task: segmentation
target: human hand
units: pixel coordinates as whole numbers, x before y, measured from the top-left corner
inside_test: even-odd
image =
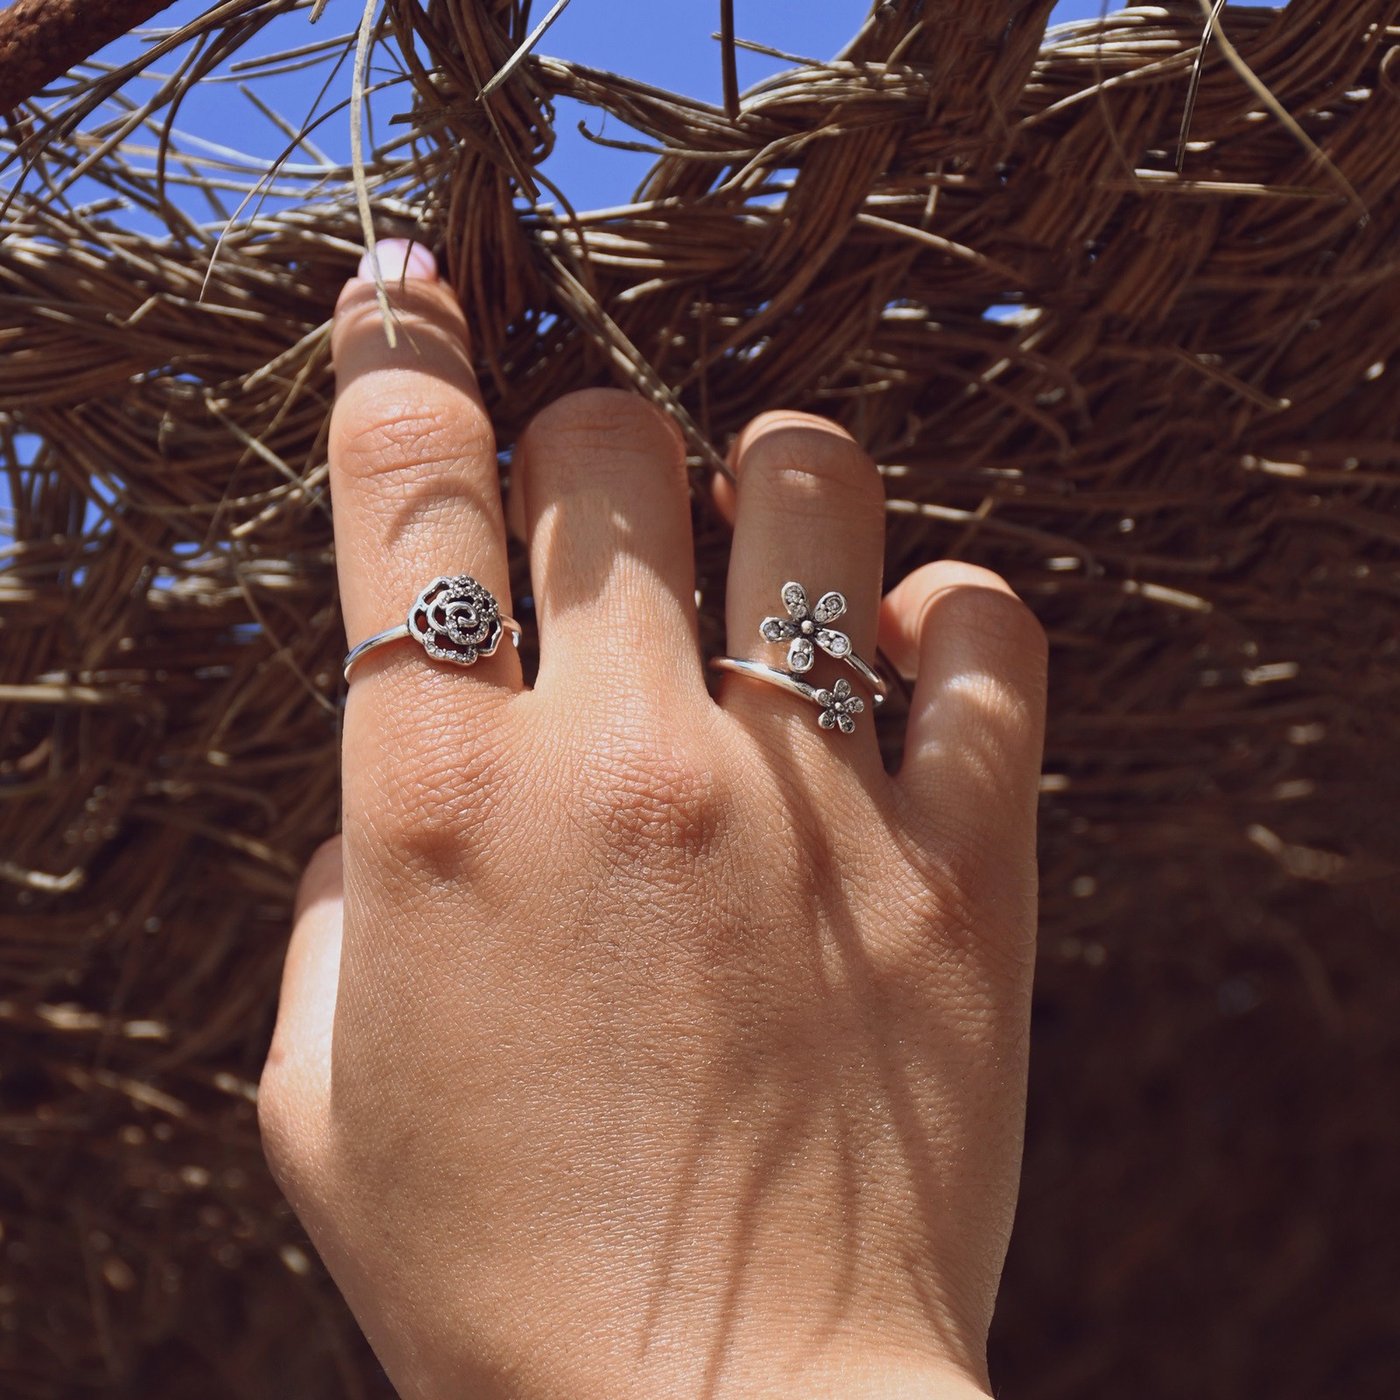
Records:
[[[515,449],[511,508],[528,537],[542,661],[531,691],[510,645],[465,670],[433,662],[407,641],[364,658],[344,712],[343,838],[321,848],[304,877],[258,1109],[269,1165],[403,1396],[558,1398],[959,1396],[985,1393],[985,1341],[1014,1212],[1022,1137],[1035,915],[1034,829],[1044,701],[1045,639],[1032,616],[995,575],[957,563],[928,564],[881,598],[884,499],[877,470],[841,427],[806,414],[764,414],[747,425],[730,456],[739,487],[716,486],[735,529],[726,605],[730,654],[786,665],[757,632],[787,579],[845,594],[854,649],[918,671],[902,770],[886,775],[867,710],[851,735],[819,729],[812,704],[745,676],[728,675],[712,700],[698,651],[688,493],[680,435],[660,409],[622,390],[591,389],[563,397],[537,415]],[[433,575],[471,572],[511,611],[495,447],[455,297],[432,277],[400,283],[381,244],[400,337],[388,348],[370,281],[351,280],[339,300],[333,339],[338,388],[329,449],[341,599],[351,642],[394,624]],[[811,678],[826,685],[851,672],[822,656]]]

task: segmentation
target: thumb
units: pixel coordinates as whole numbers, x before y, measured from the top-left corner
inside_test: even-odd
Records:
[[[296,895],[294,925],[285,958],[276,1022],[259,1089],[259,1120],[267,1154],[285,1160],[304,1159],[314,1148],[329,1100],[332,1036],[340,968],[343,916],[343,870],[341,838],[337,835],[321,845],[312,856],[302,876]]]

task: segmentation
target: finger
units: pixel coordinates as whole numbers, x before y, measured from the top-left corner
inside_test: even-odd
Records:
[[[440,282],[428,250],[396,239],[378,244],[380,265],[393,315],[396,343],[389,342],[368,263],[345,286],[337,304],[332,339],[338,392],[330,426],[329,456],[339,581],[348,638],[352,646],[373,633],[402,623],[415,596],[436,576],[469,573],[494,594],[503,611],[509,612],[508,574],[494,435],[470,360],[468,330],[452,290]],[[435,664],[409,643],[374,651],[357,665],[356,679],[393,671],[421,676]],[[509,644],[470,671],[473,678],[487,674],[495,684],[519,689],[520,669]],[[453,668],[458,694],[464,674]],[[401,693],[391,703],[414,702]]]
[[[564,395],[539,413],[521,436],[514,454],[514,489],[521,492],[540,636],[540,670],[535,689],[561,691],[587,679],[604,681],[611,692],[621,688],[657,693],[660,686],[703,694],[694,593],[694,565],[684,439],[668,415],[639,394],[612,388],[592,388]]]
[[[332,1035],[340,971],[343,916],[343,869],[339,836],[320,846],[306,867],[297,892],[292,933],[285,956],[276,1021],[259,1092],[260,1121],[270,1154],[280,1154],[284,1160],[305,1161],[318,1144],[329,1099]]]
[[[873,662],[881,584],[884,534],[884,495],[878,469],[845,429],[823,417],[781,410],[759,415],[746,426],[729,452],[737,482],[737,498],[725,506],[728,485],[717,489],[723,510],[733,508],[734,532],[728,580],[726,616],[728,654],[799,673],[809,684],[828,688],[843,678],[864,701],[865,713],[857,722],[857,742],[869,756],[876,753],[869,689],[850,667],[824,652],[821,641],[839,647],[831,633],[843,634],[857,654]],[[723,703],[750,724],[771,730],[810,730],[815,723],[811,705],[744,676],[727,676]],[[830,591],[844,596],[846,611],[825,622],[815,606]],[[805,595],[805,619],[785,603],[783,589],[789,581],[800,584]],[[776,618],[785,639],[766,641],[759,628],[768,617]],[[788,638],[805,621],[811,636]]]
[[[917,672],[899,784],[925,812],[957,813],[959,823],[982,819],[1001,832],[1009,821],[1034,826],[1045,721],[1047,644],[1039,622],[1003,579],[986,569],[953,561],[940,561],[915,570],[888,594],[881,611],[881,647],[902,672]]]

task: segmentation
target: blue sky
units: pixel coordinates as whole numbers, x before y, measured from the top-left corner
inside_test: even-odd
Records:
[[[720,47],[711,36],[718,28],[719,0],[573,0],[536,47],[538,51],[617,71],[653,84],[716,103],[722,102]],[[618,122],[566,99],[557,103],[557,145],[543,169],[578,208],[595,208],[627,201],[651,162],[650,155],[601,148],[577,132],[579,119],[606,136],[636,137]],[[854,34],[870,9],[870,0],[736,0],[736,35],[811,58],[831,58]],[[178,123],[184,132],[236,148],[256,161],[274,157],[285,144],[285,136],[241,94],[236,81],[202,84],[183,106]],[[360,0],[331,0],[316,27],[309,26],[306,12],[290,14],[273,25],[239,58],[352,32],[360,14]],[[316,106],[319,91],[331,70],[330,62],[299,73],[257,80],[256,91],[297,127]],[[349,117],[338,111],[317,127],[313,140],[334,159],[349,158]],[[770,57],[740,49],[738,61],[740,90],[789,65]],[[373,108],[379,124],[407,105],[410,95],[405,85],[378,94]],[[1053,13],[1055,23],[1099,14],[1102,0],[1064,0]],[[164,27],[205,9],[208,0],[179,0],[155,21]],[[348,64],[333,77],[322,112],[349,89]],[[141,52],[141,40],[128,37],[107,52],[125,59]],[[550,0],[537,0],[532,12],[535,23],[549,11]],[[198,218],[215,216],[202,206]]]
[[[609,69],[717,104],[722,101],[721,58],[717,38],[719,0],[571,0],[536,50]],[[601,147],[578,132],[580,119],[595,133],[623,139],[637,138],[623,123],[563,98],[556,103],[556,147],[542,169],[579,210],[627,202],[652,162],[651,155]],[[240,152],[253,179],[287,146],[287,136],[239,90],[245,78],[224,66],[185,98],[176,121],[188,151],[207,141]],[[871,9],[871,0],[735,0],[736,35],[811,58],[830,58],[846,44]],[[337,161],[349,160],[349,115],[334,109],[350,90],[349,62],[337,70],[330,58],[310,68],[277,76],[259,75],[250,86],[294,127],[300,128],[313,111],[327,115],[313,131],[313,142]],[[304,44],[352,36],[361,14],[361,0],[330,0],[316,26],[309,25],[309,7],[282,16],[233,56],[236,62]],[[126,61],[144,53],[149,35],[199,14],[212,0],[177,0],[146,29],[111,46],[101,57]],[[379,133],[389,132],[388,119],[408,107],[412,94],[404,81],[373,95],[372,110]],[[789,66],[781,60],[741,49],[738,54],[740,90]],[[1052,24],[1083,19],[1120,6],[1100,0],[1062,0],[1052,13]],[[192,194],[185,207],[201,222],[221,223],[223,214]],[[151,82],[174,67],[176,55],[155,62]],[[536,22],[550,10],[552,0],[536,0],[531,18]],[[381,81],[395,76],[386,63],[370,75]],[[102,192],[83,186],[73,193],[80,200]],[[237,207],[237,195],[225,200],[224,214]],[[142,216],[132,215],[127,222],[141,230]]]
[[[605,68],[716,104],[722,103],[720,46],[712,35],[718,28],[719,0],[573,0],[537,46],[538,51]],[[562,98],[556,105],[556,147],[542,168],[579,210],[626,203],[652,162],[651,155],[602,148],[578,133],[579,120],[603,135],[625,139],[637,134],[594,110]],[[189,151],[209,142],[237,157],[255,179],[286,146],[287,136],[240,91],[240,75],[220,70],[185,98],[175,122]],[[736,35],[812,59],[830,58],[848,42],[870,10],[870,0],[735,0]],[[254,90],[297,128],[315,111],[326,112],[349,92],[349,63],[334,72],[330,61],[298,72],[256,78]],[[317,26],[309,25],[307,8],[281,17],[234,57],[236,61],[354,32],[361,10],[360,0],[330,0]],[[335,110],[315,128],[313,139],[335,161],[349,161],[349,113]],[[738,52],[740,90],[790,65],[781,60],[742,50]],[[381,133],[411,99],[407,84],[398,84],[374,97],[374,120]],[[1104,8],[1101,0],[1065,0],[1053,11],[1052,24],[1092,17]],[[101,57],[124,62],[143,53],[155,26],[112,45]],[[210,0],[178,0],[157,18],[158,27],[178,24],[201,12]],[[224,216],[191,192],[184,205],[202,223],[221,224]],[[0,544],[7,533],[8,482],[0,475]],[[85,180],[71,192],[77,202],[108,192]],[[174,54],[155,63],[151,82],[175,66]],[[116,215],[134,229],[144,227],[139,214]],[[536,0],[534,22],[548,12],[551,0]],[[225,212],[237,207],[237,195],[226,198]],[[371,78],[393,76],[386,66]]]

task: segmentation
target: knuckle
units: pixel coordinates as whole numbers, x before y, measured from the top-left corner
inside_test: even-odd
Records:
[[[897,900],[915,934],[939,956],[962,962],[970,957],[979,965],[1013,978],[1026,972],[1034,962],[1036,918],[1036,883],[1033,861],[1017,864],[1001,846],[993,846],[981,829],[944,813],[909,857]]]
[[[921,839],[912,844],[906,854],[906,874],[901,903],[921,929],[933,929],[965,926],[976,923],[970,893],[979,883],[985,858],[979,832],[970,824],[954,819],[936,820],[921,833]]]
[[[406,791],[399,798],[386,804],[377,814],[372,825],[378,856],[375,868],[402,873],[412,878],[424,870],[439,872],[447,879],[455,873],[458,839],[456,824],[446,816],[442,804],[418,799]]]
[[[605,845],[619,857],[638,862],[640,868],[693,868],[717,845],[730,801],[723,780],[697,742],[653,726],[634,724],[594,735],[578,766],[583,804]]]
[[[828,420],[814,419],[810,422],[785,420],[757,434],[743,452],[739,466],[741,481],[782,495],[787,505],[805,498],[821,502],[837,495],[846,507],[877,515],[883,511],[884,495],[881,477],[871,457],[839,425],[816,426]]]
[[[413,387],[377,387],[358,391],[352,386],[337,402],[332,418],[330,452],[335,468],[349,479],[400,482],[406,494],[439,493],[442,478],[455,476],[464,460],[494,459],[494,436],[488,421],[476,405],[456,395],[433,396]]]
[[[502,776],[510,768],[503,745],[480,737],[462,750],[433,741],[406,745],[398,755],[392,780],[379,783],[366,797],[369,808],[346,816],[362,822],[375,852],[375,868],[383,874],[402,878],[411,886],[460,878],[483,844],[476,835],[490,825],[484,821],[501,798]],[[518,780],[521,770],[517,763],[514,770]]]
[[[684,444],[678,427],[664,411],[638,393],[610,387],[597,387],[573,391],[555,400],[535,415],[522,437],[528,451],[531,446],[547,453],[564,468],[576,462],[591,478],[619,459],[637,455],[662,456],[679,467],[684,458]]]

